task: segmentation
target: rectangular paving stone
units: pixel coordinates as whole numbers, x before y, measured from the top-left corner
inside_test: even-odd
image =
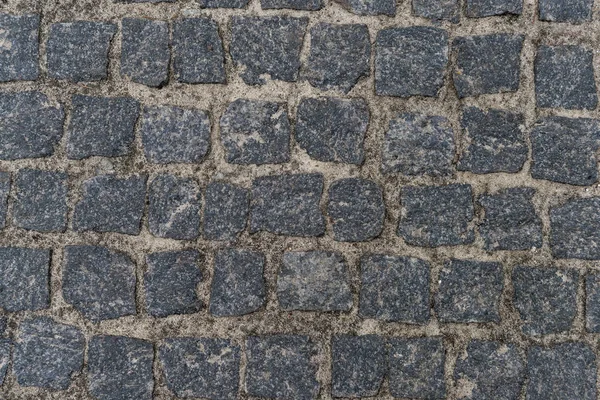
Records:
[[[320,311],[350,311],[353,302],[350,284],[350,278],[346,261],[341,253],[326,251],[307,251],[303,252],[284,252],[282,264],[277,277],[277,295],[280,307],[285,310]]]
[[[266,83],[266,74],[270,79],[292,82],[297,81],[300,64],[300,53],[309,18],[295,18],[286,16],[266,17],[249,17],[233,16],[230,21],[231,31],[230,54],[235,65],[242,71],[240,76],[247,85],[262,85]]]
[[[550,209],[550,224],[551,228],[550,237],[550,246],[553,256],[557,258],[575,258],[591,260],[596,260],[600,259],[600,198],[573,199],[569,201],[561,206]]]
[[[524,39],[524,35],[502,34],[459,37],[454,40],[453,46],[457,54],[457,63],[453,73],[454,86],[460,98],[477,95],[518,91],[520,76],[520,66],[521,52]]]
[[[57,23],[50,25],[49,37],[46,45],[48,74],[50,78],[75,82],[98,81],[108,78],[108,53],[110,44],[117,29],[115,24],[110,23],[87,21],[76,21],[72,22]]]
[[[218,8],[246,8],[248,4],[248,0],[199,0],[198,2],[202,8],[207,8],[211,9]]]
[[[51,251],[46,249],[15,247],[0,247],[0,281],[0,307],[7,312],[15,312],[28,310],[32,311],[46,309],[50,306],[49,291],[49,272]]]
[[[11,174],[7,172],[0,172],[0,229],[5,228],[6,226],[8,206],[8,199],[10,190],[11,178]]]
[[[229,183],[215,181],[208,184],[205,193],[205,202],[203,216],[203,227],[204,237],[209,240],[235,240],[238,235],[246,228],[249,210],[249,190]]]
[[[396,15],[396,0],[333,0],[335,1],[348,11],[354,14],[366,16],[382,15],[391,17]]]
[[[68,191],[67,174],[62,172],[22,169],[16,173],[14,185],[16,193],[13,204],[12,216],[14,225],[26,229],[47,232],[62,232],[66,229],[67,221],[67,195]]]
[[[418,324],[426,324],[430,317],[430,292],[429,288],[430,272],[430,265],[425,261],[417,258],[379,254],[363,255],[360,261],[361,279],[359,314],[362,318],[371,318],[388,321]]]
[[[592,11],[594,0],[539,0],[538,5],[539,19],[543,21],[556,22],[563,22],[575,24],[580,24],[592,20]]]
[[[180,240],[194,240],[200,235],[200,211],[201,195],[198,183],[193,178],[182,178],[167,174],[160,174],[150,182],[148,190],[148,224],[150,232],[155,236]]]
[[[158,357],[163,366],[167,386],[177,397],[199,397],[214,400],[233,400],[238,398],[240,354],[240,347],[233,344],[230,340],[214,338],[168,338],[159,346]]]
[[[494,16],[504,15],[508,14],[513,15],[519,15],[522,13],[523,5],[523,0],[466,0],[465,16],[475,18]]]
[[[323,0],[261,0],[261,7],[263,10],[272,9],[289,9],[311,11],[317,11],[323,7]]]
[[[436,97],[443,84],[446,66],[448,62],[448,33],[444,30],[432,27],[418,26],[403,28],[388,28],[380,30],[377,35],[376,42],[375,69],[375,91],[377,95],[404,97],[417,96]]]
[[[169,26],[167,22],[135,18],[123,18],[122,24],[121,67],[121,75],[126,76],[134,82],[153,87],[160,87],[166,84],[168,80],[170,52]]]
[[[131,151],[131,145],[134,139],[134,129],[139,113],[140,103],[132,98],[124,97],[97,97],[74,95],[72,99],[71,117],[67,131],[68,138],[67,149],[67,157],[73,159],[81,159],[93,156],[114,157],[128,155]]]
[[[586,328],[588,332],[596,333],[600,333],[600,274],[596,273],[589,273],[585,279],[585,292],[586,296],[585,303],[585,308]]]
[[[0,160],[12,160],[30,158],[38,158],[51,156],[62,135],[64,115],[64,110],[62,105],[50,101],[46,95],[37,91],[27,91],[23,92],[0,92],[0,119],[2,123],[0,127]]]
[[[460,10],[458,0],[412,0],[412,10],[415,15],[437,21],[441,21],[445,20],[456,24],[460,18]]]
[[[196,250],[182,250],[180,251],[168,251],[151,253],[146,256],[147,269],[144,275],[144,287],[145,299],[149,315],[156,317],[165,317],[170,315],[195,313],[201,310],[202,304],[197,295],[197,287],[202,280],[202,274],[198,265],[201,260],[201,254]]]
[[[222,40],[219,34],[217,23],[209,18],[188,18],[174,21],[172,37],[173,69],[174,77],[178,82],[187,83],[226,83],[226,75],[224,65],[224,54]]]
[[[39,75],[38,52],[40,16],[36,14],[26,15],[15,15],[0,13],[0,39],[2,43],[2,51],[0,51],[0,82],[31,80],[36,80]]]

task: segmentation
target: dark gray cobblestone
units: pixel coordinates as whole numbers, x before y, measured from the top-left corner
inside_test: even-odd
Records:
[[[0,252],[0,274],[4,277],[0,282],[0,307],[6,311],[13,312],[28,310],[41,310],[49,307],[49,271],[51,251],[43,249],[8,247],[1,247]]]
[[[466,16],[477,18],[508,14],[517,15],[521,14],[523,10],[523,0],[466,0],[466,7],[465,12]]]
[[[2,32],[3,50],[0,54],[0,82],[27,80],[35,80],[39,77],[38,52],[39,42],[38,34],[40,19],[39,15],[16,15],[0,14],[0,29]]]
[[[458,0],[412,0],[412,6],[414,14],[418,16],[434,20],[447,20],[456,24],[459,20],[460,10]]]
[[[159,87],[167,83],[168,77],[168,70],[170,57],[169,36],[169,27],[166,22],[132,18],[123,18],[122,23],[121,73],[135,82],[153,87]]]
[[[366,16],[380,15],[393,16],[396,14],[396,2],[392,0],[334,0],[337,2],[348,11],[354,14]]]
[[[584,199],[572,199],[561,206],[550,209],[550,225],[551,229],[550,238],[550,245],[553,255],[558,258],[573,258],[593,260],[600,259],[600,232],[597,227],[600,226],[600,198],[586,198]]]
[[[233,240],[241,232],[246,228],[249,208],[249,192],[247,189],[223,182],[212,182],[207,185],[205,193],[203,221],[204,237],[210,240]]]

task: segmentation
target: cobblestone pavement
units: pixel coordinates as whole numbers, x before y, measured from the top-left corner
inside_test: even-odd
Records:
[[[600,2],[577,0],[0,0],[0,399],[215,399],[315,399],[352,398],[589,400],[598,398],[600,331],[600,191],[597,159],[600,148],[600,115],[597,84],[600,80]]]

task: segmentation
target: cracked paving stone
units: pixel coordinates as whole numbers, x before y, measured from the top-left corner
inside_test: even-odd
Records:
[[[0,160],[14,160],[28,158],[37,158],[49,156],[54,153],[54,148],[58,143],[62,135],[64,114],[64,109],[59,103],[53,104],[47,96],[37,91],[27,91],[23,92],[8,92],[0,93]]]
[[[123,18],[122,24],[121,75],[129,77],[134,82],[153,87],[160,87],[167,83],[170,57],[170,51],[169,26],[167,22],[135,18]]]
[[[289,9],[311,11],[315,11],[320,10],[323,6],[323,0],[261,0],[261,7],[263,10],[272,9]]]
[[[83,196],[75,206],[73,221],[73,230],[78,231],[114,232],[132,235],[139,235],[141,227],[141,220],[145,204],[147,175],[132,176],[125,178],[120,178],[114,175],[103,175],[94,177],[83,182],[82,187]]]
[[[8,172],[0,172],[0,230],[6,227],[8,207],[8,199],[10,190],[11,180],[11,174]]]
[[[325,90],[339,90],[347,94],[361,78],[370,75],[370,63],[371,45],[368,27],[363,24],[339,24],[319,23],[310,29],[310,52],[306,69],[306,77],[312,86]]]
[[[536,102],[538,107],[549,108],[580,109],[594,110],[598,103],[597,88],[594,77],[593,58],[592,50],[573,45],[559,46],[549,46],[543,45],[538,47],[534,65]]]
[[[123,253],[112,251],[105,247],[95,246],[66,246],[64,263],[62,288],[64,300],[93,322],[117,318],[136,313],[135,294],[136,277],[134,264],[130,257]]]
[[[428,247],[449,246],[469,244],[474,242],[474,231],[472,225],[474,210],[472,199],[472,189],[470,185],[462,184],[453,184],[445,186],[426,186],[422,187],[410,186],[404,187],[401,194],[402,214],[398,227],[397,234],[403,238],[409,245]]]
[[[158,356],[163,367],[167,386],[177,397],[199,397],[214,400],[233,400],[238,398],[240,355],[240,348],[229,340],[216,338],[167,338],[159,348]]]
[[[459,21],[460,15],[458,0],[412,0],[412,10],[415,15],[437,21],[446,20],[456,24]]]
[[[365,158],[363,144],[370,118],[370,114],[367,103],[362,99],[343,99],[331,97],[321,97],[319,98],[303,98],[298,105],[295,132],[295,139],[299,146],[306,151],[311,158],[319,161],[345,163],[362,165]]]
[[[525,123],[523,115],[502,110],[496,109],[483,110],[475,107],[466,107],[463,112],[461,123],[465,145],[460,154],[457,169],[461,171],[470,171],[476,174],[483,174],[499,172],[517,173],[521,170],[528,156],[528,149],[523,128]]]
[[[335,241],[344,241],[353,242],[370,240],[380,235],[383,229],[385,214],[385,208],[382,189],[374,181],[356,178],[347,178],[332,182],[329,191],[329,197],[327,205],[327,213],[332,221]]]
[[[542,247],[542,222],[533,205],[532,199],[535,194],[535,189],[522,187],[503,190],[493,195],[480,196],[478,202],[484,207],[485,217],[479,228],[479,232],[484,241],[485,250],[528,250]]]
[[[285,104],[260,100],[238,99],[228,105],[220,120],[221,140],[226,153],[225,158],[228,163],[239,164],[278,164],[288,162],[290,158],[290,143],[291,129]]]
[[[65,390],[71,385],[71,377],[82,370],[84,358],[85,340],[83,333],[76,327],[59,323],[48,317],[35,317],[21,322],[15,346],[14,355],[13,371],[20,386],[32,386],[46,388],[54,390]]]
[[[380,30],[377,35],[376,44],[375,69],[375,90],[377,95],[404,97],[417,96],[436,97],[443,84],[446,66],[448,62],[448,33],[442,29],[420,26],[403,28],[389,28]]]
[[[580,24],[592,20],[592,11],[594,0],[539,0],[538,6],[539,18],[541,21],[560,22],[566,22],[576,24]]]
[[[39,67],[38,63],[39,55],[38,48],[40,15],[12,15],[4,13],[0,15],[0,28],[2,43],[2,50],[0,53],[0,82],[31,80],[36,80],[39,75]]]
[[[207,8],[211,9],[218,8],[246,8],[248,4],[248,0],[198,0],[198,2],[202,8]]]
[[[551,228],[550,241],[550,246],[553,256],[557,258],[574,258],[590,260],[600,260],[600,198],[587,198],[585,199],[575,199],[570,201],[559,207],[551,208],[550,213],[550,224]]]
[[[519,87],[521,50],[523,46],[524,36],[509,34],[493,34],[489,35],[459,37],[454,40],[453,45],[457,52],[457,63],[453,73],[454,86],[460,98],[471,96],[517,91]]]
[[[454,372],[454,377],[457,388],[473,388],[470,392],[464,395],[461,399],[484,400],[519,400],[522,387],[525,380],[525,363],[518,350],[517,345],[490,341],[472,340],[467,347],[465,355],[459,355]]]
[[[454,153],[454,133],[449,120],[441,116],[429,116],[421,114],[405,113],[390,121],[389,128],[385,134],[382,152],[382,172],[387,173],[400,173],[411,176],[420,175],[443,176],[451,175],[454,171],[453,163]]]
[[[277,295],[281,308],[285,310],[320,311],[348,311],[352,308],[353,300],[350,285],[350,279],[346,261],[341,253],[324,251],[309,251],[305,252],[284,252],[282,263],[277,279]]]
[[[281,235],[306,237],[313,236],[322,236],[325,232],[325,222],[320,207],[320,201],[324,183],[321,173],[309,173],[305,174],[287,174],[258,177],[253,181],[252,188],[250,227],[250,233],[265,231]]]
[[[278,17],[249,17],[233,16],[231,20],[231,37],[230,52],[233,62],[241,71],[240,76],[247,85],[262,85],[266,83],[267,76],[271,79],[292,82],[297,81],[300,64],[300,54],[309,18]]]
[[[467,17],[476,18],[510,14],[513,15],[518,15],[522,14],[523,4],[523,0],[466,0],[466,4],[465,13]]]
[[[0,247],[0,276],[4,277],[0,281],[0,307],[8,312],[15,312],[29,310],[41,310],[49,307],[49,272],[51,251],[46,249],[23,248],[17,247]]]
[[[418,324],[426,324],[430,317],[429,283],[430,277],[430,266],[426,261],[416,258],[386,255],[382,254],[363,255],[360,262],[361,280],[359,315],[364,318],[373,318],[382,320]]]
[[[386,350],[386,344],[382,337],[374,335],[353,336],[349,335],[334,335],[332,341],[332,396],[337,397],[372,397],[378,394],[387,371]]]
[[[396,0],[334,0],[342,6],[346,10],[354,14],[366,16],[383,15],[393,17],[396,13]]]
[[[249,209],[249,190],[235,185],[223,182],[212,182],[207,185],[205,193],[205,203],[203,217],[203,225],[204,237],[209,240],[234,240],[246,227]]]
[[[93,156],[114,157],[128,155],[131,151],[131,146],[134,140],[134,129],[139,113],[140,103],[132,98],[122,97],[94,97],[78,95],[73,95],[71,117],[67,133],[68,137],[67,150],[68,159],[82,159]]]
[[[182,178],[165,174],[157,176],[149,185],[148,194],[148,221],[149,231],[155,236],[180,240],[194,240],[200,235],[200,209],[201,195],[198,183],[193,178]]]
[[[471,323],[500,322],[499,306],[504,285],[503,281],[504,277],[501,263],[494,262],[486,262],[470,260],[460,260],[454,259],[445,263],[440,273],[439,280],[439,287],[435,304],[436,313],[440,322]]]
[[[216,252],[214,266],[214,274],[212,282],[209,310],[212,315],[221,317],[245,315],[259,310],[266,302],[266,290],[263,274],[265,262],[265,257],[263,253],[237,248],[227,248]]]
[[[565,399],[596,400],[596,357],[588,345],[576,342],[558,344],[550,347],[533,346],[528,350],[527,361],[527,370],[528,382],[526,388],[526,398],[532,400]]]
[[[183,83],[226,83],[225,62],[222,40],[219,34],[217,22],[207,18],[188,18],[174,21],[173,26],[172,48],[173,56],[173,73],[176,80]]]
[[[585,307],[586,327],[588,332],[599,333],[600,331],[600,274],[596,273],[592,273],[586,276],[585,291],[586,294]]]
[[[62,232],[66,229],[67,221],[67,197],[68,191],[67,174],[62,172],[22,169],[16,173],[14,185],[16,192],[14,200],[12,217],[14,225],[26,229],[44,232]]]
[[[246,355],[247,359],[246,376],[246,392],[251,396],[273,398],[285,398],[301,400],[311,400],[317,398],[320,387],[316,377],[318,367],[316,363],[317,349],[314,343],[308,336],[292,335],[271,335],[262,337],[251,336],[246,339]]]
[[[164,317],[177,314],[190,314],[200,311],[202,304],[195,291],[202,280],[202,274],[198,264],[201,259],[201,254],[195,250],[182,250],[180,251],[168,251],[148,254],[146,257],[147,269],[144,275],[144,291],[149,314],[154,317]]]
[[[532,159],[531,174],[533,178],[543,179],[566,184],[585,186],[594,184],[598,179],[598,162],[595,155],[600,147],[600,121],[586,118],[570,118],[555,116],[550,116],[539,121],[533,128],[531,133],[532,151]]]
[[[389,340],[389,387],[392,397],[409,398],[444,399],[446,395],[444,376],[445,350],[441,338],[429,337],[431,338],[393,338]]]
[[[0,386],[4,384],[4,381],[6,377],[10,362],[11,357],[11,353],[12,341],[9,339],[4,339],[0,338]]]
[[[153,368],[154,352],[152,343],[141,339],[119,336],[102,335],[92,337],[88,346],[88,385],[90,394],[99,400],[133,399],[140,400],[151,400],[152,396],[154,383],[153,376]]]
[[[157,106],[155,107],[145,107],[142,116],[142,121],[140,129],[143,149],[147,160],[152,163],[166,164],[171,163],[199,163],[206,157],[210,149],[210,132],[211,126],[208,113],[202,110],[186,109],[170,106]]]
[[[570,330],[577,313],[577,299],[578,273],[574,270],[552,268],[546,267],[541,268],[517,266],[513,271],[512,276],[514,291],[513,303],[524,323],[522,329],[525,334],[533,336],[564,332]]]
[[[116,24],[87,21],[74,21],[76,22],[55,23],[50,26],[49,37],[46,45],[48,74],[50,78],[75,82],[98,81],[108,78],[108,55],[110,44],[117,30]]]

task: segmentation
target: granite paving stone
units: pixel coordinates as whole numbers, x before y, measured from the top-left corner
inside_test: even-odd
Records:
[[[2,51],[0,51],[0,82],[35,80],[39,77],[39,67],[38,63],[39,53],[39,32],[40,16],[36,14],[22,15],[14,15],[3,13],[0,16],[0,39],[2,43]]]
[[[238,235],[246,228],[249,209],[249,190],[226,182],[213,181],[207,185],[205,192],[203,219],[203,229],[204,237],[209,240],[235,240]]]
[[[201,7],[210,9],[221,8],[226,8],[237,9],[246,8],[248,4],[248,0],[199,0],[198,2]]]
[[[412,10],[415,15],[437,21],[441,21],[445,20],[456,24],[460,18],[460,9],[458,0],[412,0]]]
[[[9,368],[11,356],[12,341],[9,339],[0,339],[0,386],[3,385]]]
[[[465,16],[475,18],[504,15],[518,15],[522,14],[523,8],[523,0],[466,0]]]
[[[10,312],[43,310],[50,306],[49,286],[49,274],[51,250],[39,248],[7,247],[0,247],[0,283],[0,307],[5,311]]]
[[[557,258],[574,258],[590,260],[595,260],[600,259],[600,198],[593,197],[582,199],[572,199],[560,206],[556,207],[550,209],[550,246],[553,256]]]
[[[134,82],[153,87],[160,87],[166,84],[168,79],[170,56],[170,49],[169,26],[167,22],[136,18],[123,18],[122,26],[121,75],[126,76]]]
[[[585,308],[586,328],[588,332],[596,333],[600,332],[600,274],[596,273],[590,273],[585,278]]]
[[[392,0],[333,0],[335,1],[348,11],[354,14],[364,16],[374,16],[381,15],[391,17],[396,16],[396,1]]]
[[[0,171],[0,229],[4,228],[6,227],[8,207],[8,199],[10,191],[11,181],[11,174],[8,172],[4,172]]]
[[[263,10],[274,9],[291,9],[296,10],[315,11],[320,10],[323,6],[323,0],[261,0],[261,7]]]
[[[562,22],[574,24],[578,24],[590,21],[592,18],[592,11],[594,0],[539,0],[538,6],[539,18],[542,21],[557,22]]]

